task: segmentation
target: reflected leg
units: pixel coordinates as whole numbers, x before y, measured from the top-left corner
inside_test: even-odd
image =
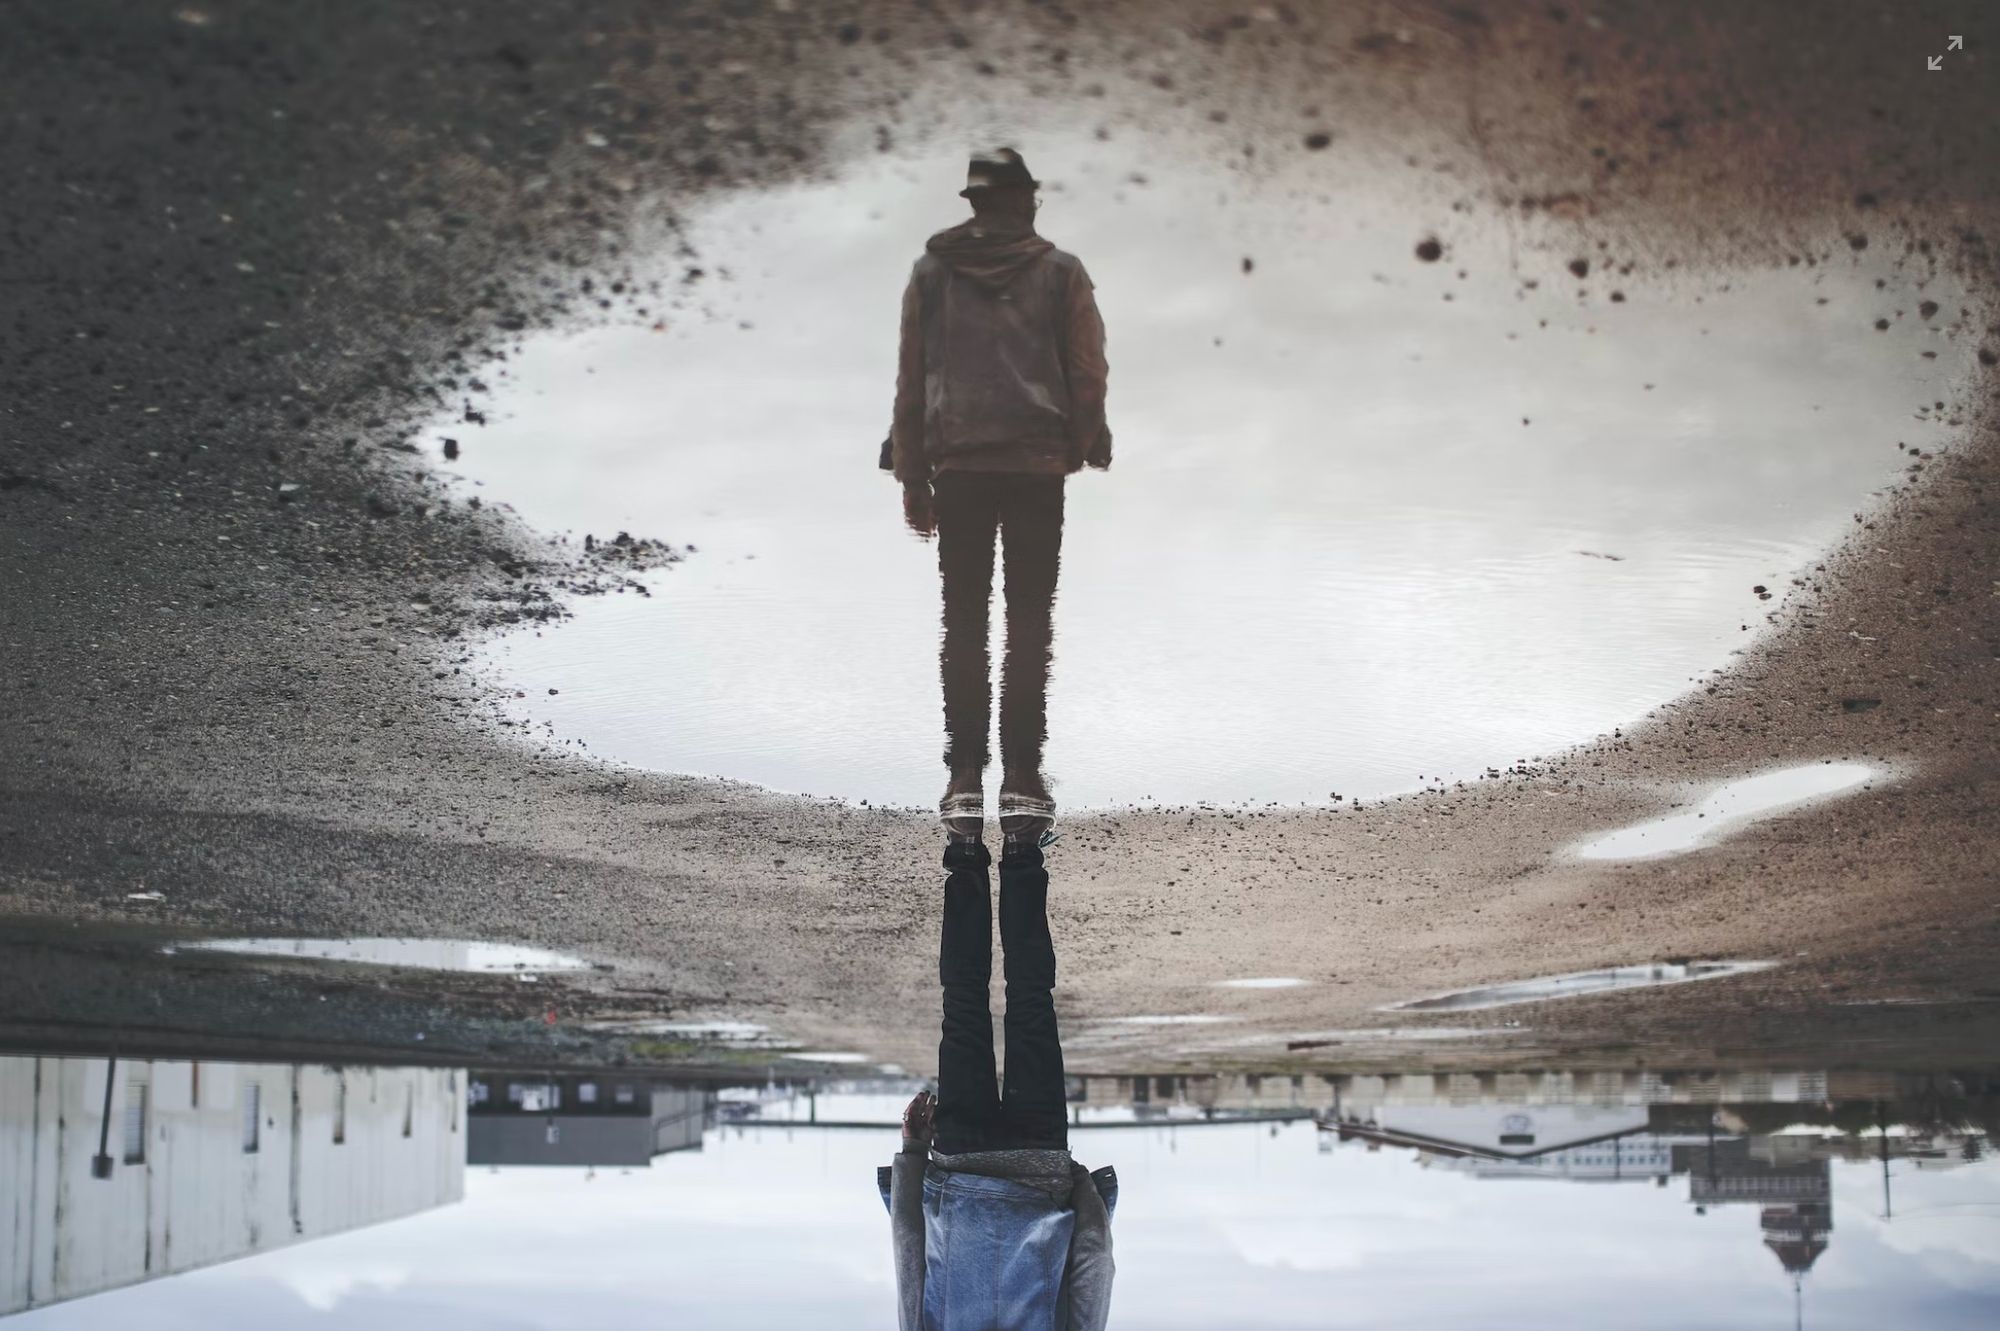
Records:
[[[994,490],[985,476],[945,473],[936,478],[935,491],[939,559],[943,596],[943,626],[940,655],[946,737],[945,762],[955,776],[982,771],[987,762],[991,712],[989,648],[989,616],[998,514]]]
[[[950,1154],[981,1149],[994,1130],[1000,1112],[989,996],[991,972],[992,912],[988,849],[979,842],[952,842],[944,852],[946,875],[939,952],[939,970],[943,1009],[938,1061],[938,1095],[935,1142],[937,1151]]]
[[[1040,848],[1011,846],[1001,862],[999,907],[1005,986],[1005,1065],[1002,1107],[1006,1146],[1060,1149],[1067,1147],[1067,1095],[1063,1059],[1053,997],[1056,960],[1046,912],[1048,880]]]
[[[1001,518],[1004,535],[1004,568],[1007,633],[1001,692],[1000,741],[1006,788],[1041,797],[1048,795],[1041,777],[1046,732],[1046,693],[1052,661],[1053,608],[1059,572],[1064,502],[1063,477],[1010,476]]]

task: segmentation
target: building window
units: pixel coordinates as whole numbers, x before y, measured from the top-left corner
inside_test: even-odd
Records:
[[[335,1099],[332,1138],[333,1144],[344,1144],[346,1137],[347,1088],[344,1073],[336,1073]]]
[[[123,1120],[123,1163],[128,1165],[143,1164],[146,1158],[148,1091],[146,1084],[128,1081]]]
[[[561,1108],[561,1098],[559,1085],[552,1081],[542,1083],[510,1086],[510,1099],[514,1099],[522,1111],[529,1113],[555,1113]]]
[[[242,1149],[247,1155],[259,1152],[261,1119],[261,1086],[252,1081],[243,1088]]]

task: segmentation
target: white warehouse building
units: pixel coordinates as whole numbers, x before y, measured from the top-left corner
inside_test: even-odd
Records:
[[[106,1059],[0,1057],[0,1316],[213,1264],[431,1209],[462,1199],[465,1161],[461,1075],[453,1070],[118,1060],[112,1074],[106,1131]]]

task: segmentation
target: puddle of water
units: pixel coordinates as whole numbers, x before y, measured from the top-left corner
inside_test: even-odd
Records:
[[[1052,188],[1040,227],[1089,266],[1108,325],[1115,466],[1069,484],[1048,711],[1048,766],[1066,805],[1368,797],[1481,772],[1609,731],[1721,666],[1764,620],[1753,586],[1780,586],[1853,528],[1852,514],[1908,460],[1893,442],[1938,448],[1948,428],[1910,410],[1945,395],[1971,352],[1911,318],[1874,330],[1902,282],[1874,251],[1827,270],[1740,275],[1671,297],[1639,292],[1610,304],[1617,277],[1569,278],[1558,255],[1513,268],[1503,232],[1453,234],[1444,263],[1417,262],[1411,249],[1440,213],[1360,171],[1335,207],[1281,174],[1259,184],[1197,164],[1134,187],[1123,149],[1053,137],[1029,154]],[[698,551],[647,580],[653,594],[583,598],[569,624],[508,635],[482,661],[514,693],[513,715],[616,762],[742,779],[783,790],[928,807],[940,785],[936,553],[901,528],[896,488],[873,464],[892,406],[898,298],[926,235],[959,219],[957,159],[910,164],[872,156],[833,181],[717,200],[689,222],[704,265],[733,273],[710,317],[530,339],[499,377],[485,430],[443,422],[428,441],[460,440],[462,480],[547,531],[642,534]]]
[[[1109,1019],[1109,1024],[1141,1026],[1205,1025],[1225,1023],[1236,1019],[1227,1016],[1208,1014],[1163,1014],[1159,1015],[1137,1015]]]
[[[792,1042],[759,1024],[734,1020],[613,1020],[586,1022],[588,1028],[615,1035],[661,1037],[747,1049],[786,1049]]]
[[[850,1065],[866,1064],[871,1061],[866,1054],[847,1051],[796,1051],[784,1053],[782,1057],[798,1061],[827,1064]]]
[[[589,1023],[593,1029],[636,1034],[677,1035],[710,1041],[753,1042],[770,1038],[769,1028],[756,1023],[733,1020],[700,1021],[642,1020],[611,1020]]]
[[[382,938],[327,939],[247,938],[210,940],[181,944],[179,948],[262,956],[296,957],[327,961],[479,973],[558,971],[588,969],[592,965],[587,960],[541,949],[474,941]]]
[[[1552,976],[1456,991],[1386,1006],[1381,1011],[1426,1011],[1482,1009],[1631,988],[1653,987],[1735,976],[1765,970],[1779,964],[1773,961],[1705,961],[1697,962],[1618,967]]]
[[[1309,981],[1296,977],[1254,977],[1224,980],[1216,982],[1215,987],[1256,990],[1301,987],[1307,985]]]
[[[1885,775],[1880,769],[1862,763],[1821,763],[1794,767],[1728,782],[1701,799],[1692,809],[1625,828],[1579,844],[1574,853],[1580,858],[1598,860],[1634,860],[1688,852],[1720,839],[1750,821],[1764,818],[1815,800],[1852,792]]]
[[[1525,1028],[1517,1026],[1487,1028],[1431,1027],[1387,1028],[1360,1028],[1298,1033],[1281,1038],[1293,1046],[1320,1043],[1349,1043],[1483,1040],[1499,1038],[1518,1037],[1527,1033]]]

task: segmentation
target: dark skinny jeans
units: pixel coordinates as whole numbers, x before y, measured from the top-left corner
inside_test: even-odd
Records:
[[[1003,858],[1000,865],[999,921],[1003,948],[1006,1010],[1004,1086],[996,1080],[993,1025],[989,1002],[992,942],[990,851],[982,844],[948,846],[939,963],[943,1008],[935,1146],[942,1154],[1026,1148],[1067,1149],[1066,1083],[1054,1003],[1055,955],[1046,914],[1048,879],[1040,849],[1029,847]]]
[[[1001,681],[1000,750],[1005,768],[1039,775],[1046,736],[1046,693],[1052,658],[1052,619],[1059,569],[1064,503],[1063,476],[949,471],[938,475],[933,486],[943,601],[941,663],[946,738],[945,764],[953,770],[983,770],[988,763],[991,720],[988,625],[997,538],[1003,543],[1006,639]]]

